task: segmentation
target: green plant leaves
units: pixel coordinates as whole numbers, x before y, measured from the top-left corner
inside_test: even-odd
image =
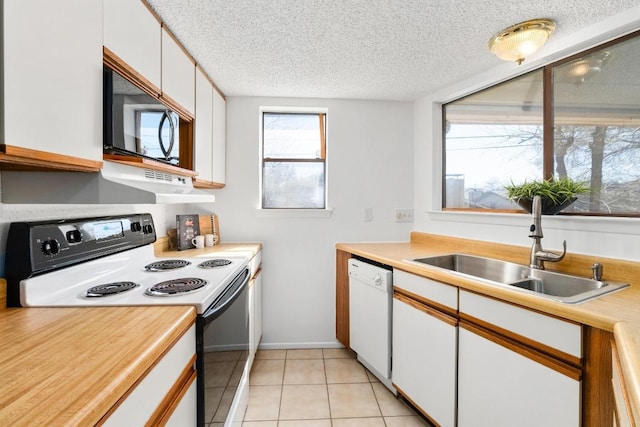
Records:
[[[588,193],[589,189],[588,185],[584,182],[577,182],[567,177],[563,178],[546,180],[540,181],[536,180],[529,182],[526,181],[518,186],[512,182],[504,188],[507,192],[507,197],[514,200],[527,199],[533,199],[534,196],[538,195],[553,202],[553,204],[559,205],[573,198],[578,194]]]

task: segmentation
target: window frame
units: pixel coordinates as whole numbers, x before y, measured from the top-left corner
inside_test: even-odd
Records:
[[[640,38],[640,29],[572,54],[568,56],[537,67],[530,68],[521,73],[500,81],[474,90],[448,100],[440,104],[441,116],[440,114],[441,124],[440,142],[441,152],[441,167],[440,178],[441,182],[440,211],[445,212],[470,212],[508,214],[514,213],[521,214],[527,213],[523,210],[453,207],[445,207],[446,201],[446,131],[447,123],[445,111],[446,105],[483,91],[494,88],[509,81],[539,70],[543,71],[543,91],[542,95],[543,101],[543,140],[542,167],[543,175],[541,179],[550,179],[554,177],[554,120],[553,89],[553,69],[582,57],[621,43],[634,38]],[[563,212],[556,214],[565,216],[584,217],[635,218],[640,217],[640,211],[636,212],[609,213],[601,212]]]
[[[278,106],[276,107],[260,107],[259,112],[259,195],[258,210],[261,216],[270,216],[270,213],[284,212],[296,216],[313,216],[326,217],[326,213],[330,213],[328,198],[328,176],[327,147],[328,121],[328,108],[304,107],[286,107]],[[264,202],[264,172],[266,163],[320,163],[323,165],[324,185],[324,207],[265,207]],[[320,122],[320,157],[316,158],[298,158],[294,157],[286,158],[281,157],[275,158],[264,157],[264,118],[265,114],[318,115]]]

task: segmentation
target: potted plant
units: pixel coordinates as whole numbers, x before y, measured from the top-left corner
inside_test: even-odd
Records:
[[[548,215],[553,215],[563,210],[576,200],[578,194],[588,193],[589,188],[585,182],[577,182],[567,177],[566,178],[543,180],[535,180],[530,182],[524,181],[524,183],[517,185],[512,182],[510,185],[505,186],[507,193],[507,197],[513,200],[528,212],[531,213],[531,207],[534,196],[540,195],[542,204],[542,213]]]

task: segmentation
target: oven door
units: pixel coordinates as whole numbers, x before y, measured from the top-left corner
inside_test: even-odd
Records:
[[[198,425],[202,426],[212,422],[225,423],[224,425],[240,425],[248,399],[249,314],[248,284],[250,277],[250,269],[243,269],[233,280],[211,306],[198,316],[199,327],[197,349],[198,401]]]

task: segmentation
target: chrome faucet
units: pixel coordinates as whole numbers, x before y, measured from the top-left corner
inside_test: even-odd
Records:
[[[540,196],[534,196],[532,204],[532,211],[533,223],[530,227],[529,237],[534,239],[530,255],[530,268],[537,269],[544,269],[544,261],[557,262],[563,259],[566,254],[566,239],[563,243],[563,250],[562,254],[555,253],[550,251],[546,251],[542,248],[541,241],[543,234],[541,225],[542,205]]]

